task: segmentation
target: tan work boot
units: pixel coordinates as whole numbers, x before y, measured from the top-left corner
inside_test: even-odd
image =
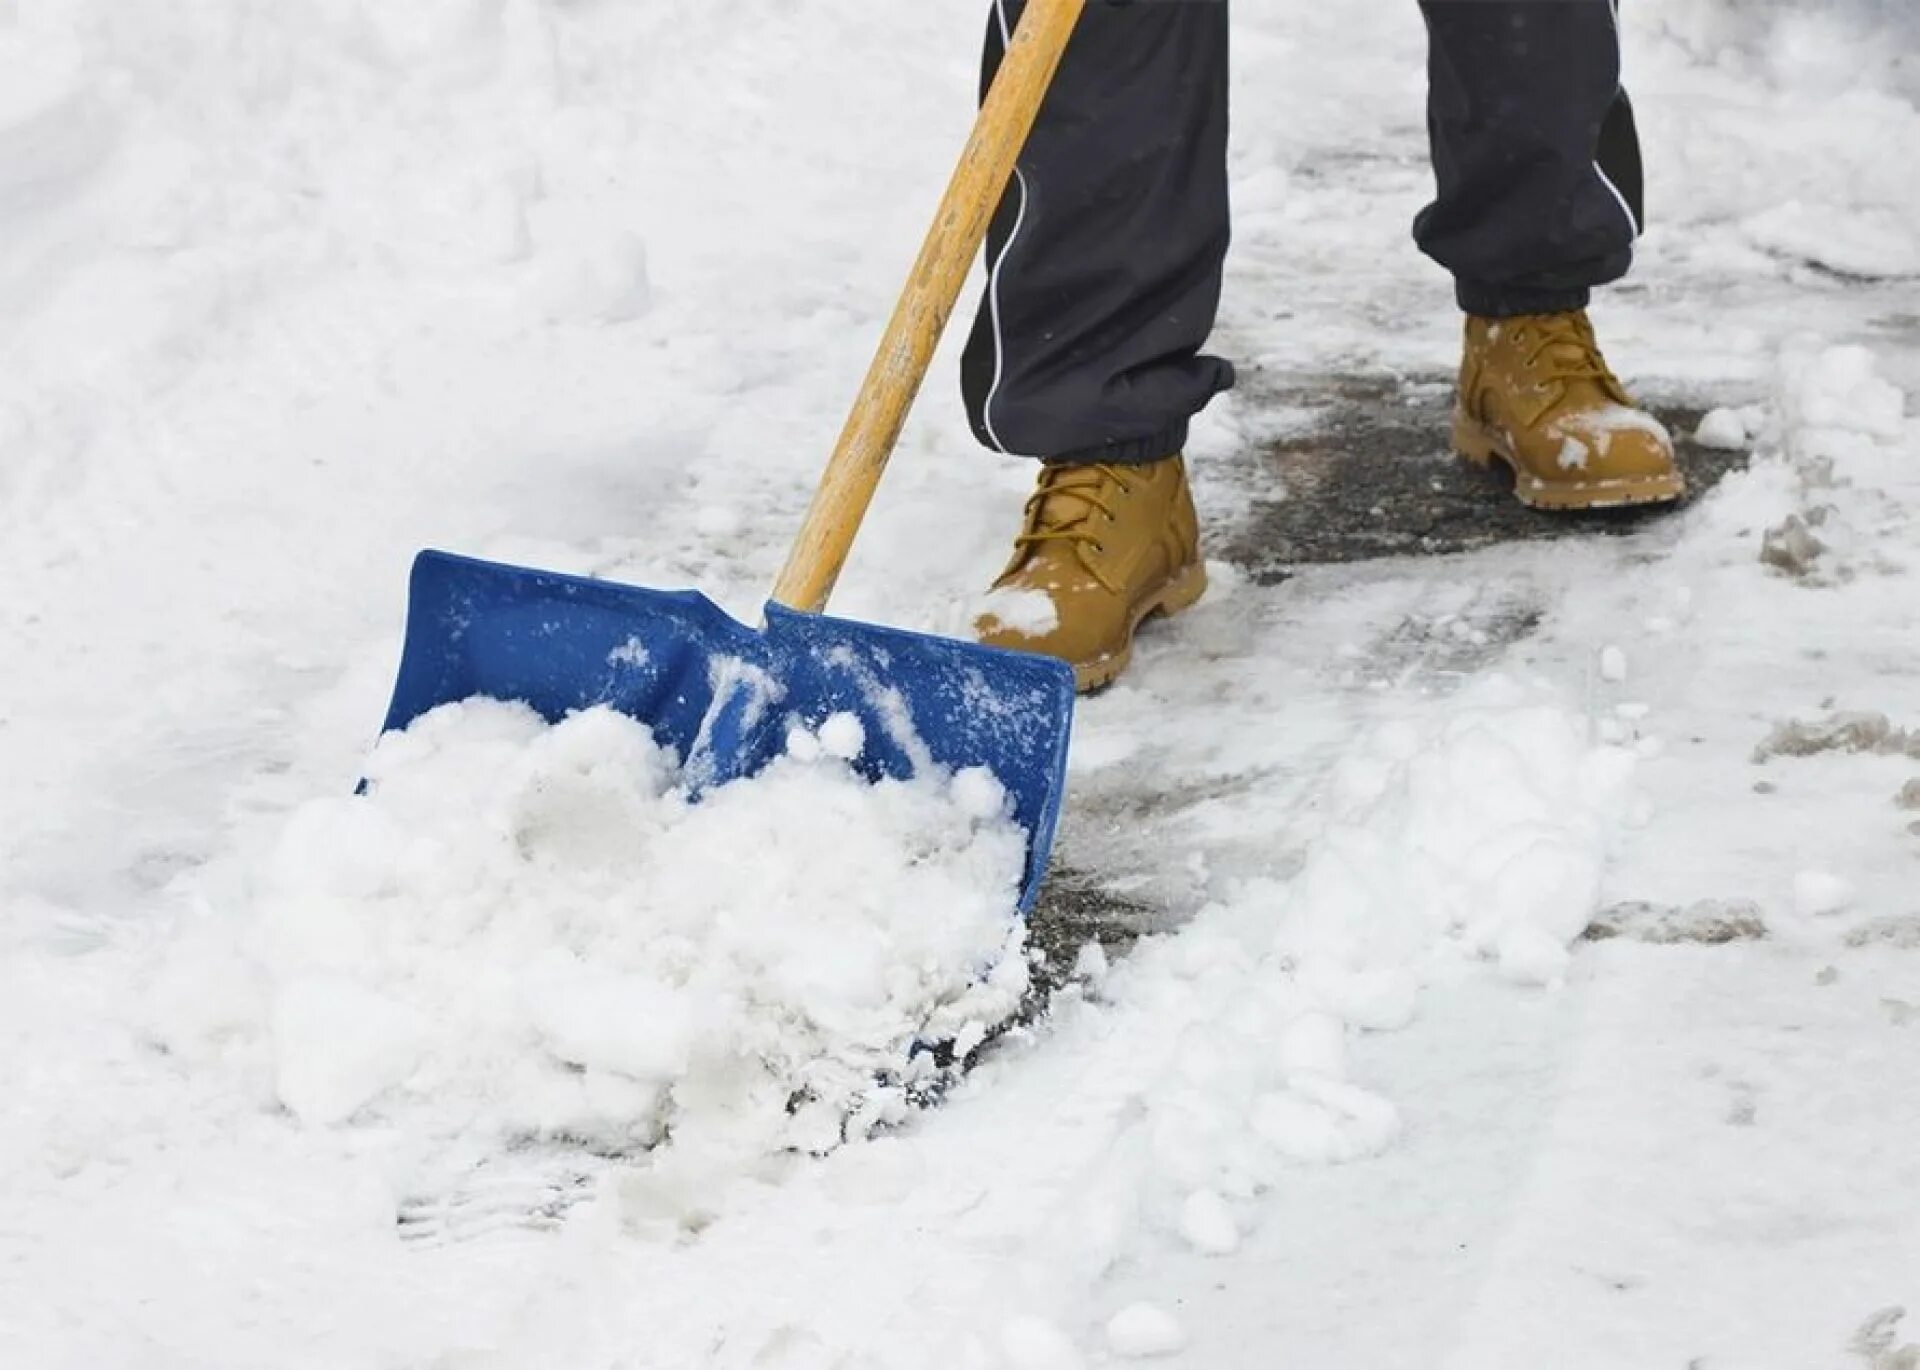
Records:
[[[1128,666],[1137,625],[1153,614],[1173,614],[1197,602],[1207,585],[1198,550],[1198,524],[1180,455],[1143,465],[1045,466],[1030,501],[1012,559],[987,598],[974,627],[983,644],[1051,655],[1071,664],[1079,691],[1094,691],[1111,682]]]
[[[1499,460],[1513,470],[1518,498],[1530,508],[1576,510],[1672,501],[1685,494],[1685,480],[1676,465],[1672,439],[1660,422],[1634,404],[1601,355],[1585,310],[1499,319],[1468,316],[1454,427],[1455,450],[1481,466]]]

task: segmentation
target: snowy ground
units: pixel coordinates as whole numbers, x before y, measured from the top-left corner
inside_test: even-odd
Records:
[[[1061,868],[1114,957],[1084,956],[1048,1018],[1000,1045],[943,1108],[819,1161],[668,1151],[650,1161],[440,1131],[455,1105],[336,1112],[275,1073],[309,1034],[247,998],[256,907],[231,880],[358,777],[391,680],[407,561],[422,544],[709,593],[748,617],[765,591],[967,120],[981,7],[661,0],[648,4],[199,0],[149,11],[99,0],[0,0],[0,831],[0,1363],[10,1367],[1074,1367],[1157,1350],[1188,1366],[1911,1367],[1920,1308],[1920,629],[1920,432],[1905,396],[1920,390],[1920,25],[1896,3],[1797,6],[1694,0],[1626,7],[1656,217],[1637,272],[1597,313],[1615,363],[1650,398],[1703,411],[1752,461],[1682,512],[1618,535],[1344,563],[1265,544],[1281,450],[1341,430],[1334,375],[1384,383],[1415,412],[1437,405],[1456,341],[1446,284],[1406,243],[1423,190],[1421,32],[1414,6],[1244,0],[1236,15],[1238,240],[1220,341],[1249,377],[1196,434],[1200,496],[1221,559],[1204,606],[1144,641],[1135,673],[1080,712]],[[953,632],[1000,558],[1029,473],[971,449],[947,364],[920,409],[835,606],[849,616]],[[602,1090],[601,1117],[641,1111]]]

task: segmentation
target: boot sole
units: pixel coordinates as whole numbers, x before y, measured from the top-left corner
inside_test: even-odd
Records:
[[[1135,635],[1143,623],[1154,617],[1171,617],[1193,606],[1204,596],[1207,588],[1207,577],[1204,563],[1196,561],[1176,574],[1157,589],[1142,598],[1133,615],[1123,645],[1113,652],[1089,662],[1072,662],[1077,693],[1088,694],[1106,688],[1130,666]]]
[[[1508,468],[1514,476],[1514,493],[1521,503],[1529,508],[1555,512],[1573,512],[1676,502],[1686,494],[1685,477],[1676,469],[1668,474],[1595,481],[1545,481],[1525,471],[1504,434],[1457,413],[1453,425],[1453,442],[1456,452],[1470,463],[1487,469],[1497,462]]]

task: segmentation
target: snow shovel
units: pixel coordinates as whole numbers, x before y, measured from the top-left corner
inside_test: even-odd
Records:
[[[848,711],[861,719],[867,743],[858,764],[868,778],[905,778],[931,768],[989,767],[1007,789],[1014,817],[1030,835],[1019,910],[1030,911],[1046,868],[1062,799],[1074,693],[1071,668],[1053,659],[823,616],[823,610],[1086,0],[1030,0],[769,602],[762,629],[742,625],[698,592],[646,589],[425,551],[413,566],[405,645],[385,729],[399,729],[438,705],[478,696],[525,702],[552,722],[583,708],[608,705],[644,723],[682,758],[688,787],[699,790],[753,774],[785,750],[788,732]]]

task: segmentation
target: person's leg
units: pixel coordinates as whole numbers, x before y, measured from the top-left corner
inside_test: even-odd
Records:
[[[1591,288],[1624,276],[1644,220],[1639,152],[1632,111],[1621,83],[1621,58],[1615,0],[1421,0],[1430,35],[1429,127],[1438,194],[1415,222],[1419,246],[1454,274],[1460,305],[1468,313],[1489,318],[1583,309]]]
[[[1200,352],[1214,323],[1229,232],[1226,175],[1228,0],[1090,0],[988,237],[989,282],[962,363],[963,388],[974,432],[989,449],[1068,463],[1147,463],[1180,452],[1191,416],[1233,381],[1230,365]],[[990,81],[1023,7],[1023,0],[993,0],[983,84]]]
[[[1207,581],[1181,452],[1192,415],[1233,381],[1231,366],[1200,351],[1214,323],[1229,232],[1226,177],[1228,13],[1227,0],[1090,0],[989,237],[987,291],[963,360],[963,385],[975,433],[991,449],[1044,459],[1009,562],[975,626],[983,643],[1055,655],[1073,665],[1080,689],[1098,689],[1126,667],[1141,620],[1180,611],[1202,596]],[[1017,0],[994,0],[986,76],[990,78],[1022,11]]]
[[[1430,31],[1430,131],[1438,195],[1415,223],[1420,247],[1454,273],[1458,302],[1467,315],[1453,443],[1468,460],[1509,466],[1521,501],[1538,508],[1571,510],[1676,500],[1685,490],[1670,437],[1655,419],[1636,407],[1604,359],[1585,311],[1591,290],[1626,273],[1644,217],[1640,158],[1631,105],[1622,86],[1616,0],[1421,0]]]

